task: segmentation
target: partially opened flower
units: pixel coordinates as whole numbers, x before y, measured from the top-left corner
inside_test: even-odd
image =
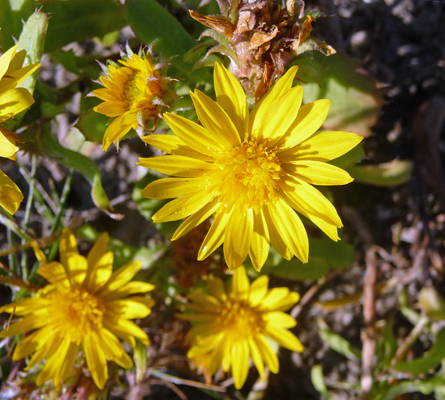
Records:
[[[203,293],[195,293],[188,296],[191,302],[184,307],[196,313],[190,314],[179,314],[179,318],[191,321],[195,325],[187,335],[187,339],[193,344],[187,355],[194,360],[209,354],[208,371],[211,375],[216,373],[220,367],[226,372],[231,369],[237,390],[242,387],[246,379],[249,368],[249,359],[253,359],[254,364],[264,381],[264,363],[274,373],[279,372],[279,364],[277,356],[269,342],[270,339],[283,347],[300,353],[304,349],[297,337],[287,330],[295,326],[296,322],[293,318],[284,312],[294,305],[299,299],[298,293],[290,292],[288,288],[282,287],[268,290],[268,276],[261,276],[250,285],[244,267],[240,267],[235,271],[231,289],[225,291],[223,282],[217,278],[209,278],[208,283],[210,295]]]
[[[27,108],[34,103],[34,99],[27,89],[23,88],[16,88],[16,86],[22,82],[40,66],[40,64],[35,64],[22,68],[22,66],[26,53],[24,50],[17,52],[17,46],[14,46],[0,57],[0,124]],[[20,204],[23,199],[23,195],[15,183],[4,173],[0,169],[0,205],[6,209],[9,213],[14,214],[17,210]],[[16,136],[6,128],[0,125],[0,157],[3,157],[15,160],[18,149],[16,145]]]
[[[153,300],[136,294],[148,292],[154,288],[151,284],[137,281],[129,282],[141,267],[141,261],[132,262],[113,272],[113,252],[107,251],[108,243],[108,234],[102,234],[91,250],[86,258],[79,254],[74,236],[69,229],[64,228],[60,244],[60,262],[53,262],[43,265],[37,272],[48,280],[49,284],[39,291],[35,297],[27,298],[0,308],[0,312],[13,313],[23,318],[0,333],[0,338],[9,337],[30,332],[17,346],[13,355],[13,360],[18,360],[33,354],[26,369],[30,369],[47,357],[47,362],[37,377],[37,385],[41,385],[53,377],[56,389],[60,389],[62,384],[68,377],[75,361],[79,356],[79,349],[82,348],[88,368],[94,381],[99,388],[103,388],[108,377],[107,360],[112,361],[125,368],[131,368],[133,364],[119,340],[124,340],[135,348],[135,338],[148,345],[149,341],[145,332],[129,319],[143,318],[150,314]]]
[[[363,137],[347,132],[324,132],[314,135],[327,117],[330,100],[321,100],[301,106],[303,91],[301,86],[291,87],[297,68],[292,67],[250,113],[242,87],[232,74],[221,65],[215,64],[215,79],[216,102],[198,90],[191,94],[201,126],[177,115],[167,113],[163,116],[176,136],[164,135],[153,135],[143,138],[146,142],[170,154],[154,158],[140,158],[140,165],[175,177],[161,179],[149,184],[140,194],[145,197],[161,199],[179,197],[167,204],[152,217],[154,222],[172,221],[187,218],[173,235],[174,241],[213,215],[213,222],[203,242],[198,255],[199,260],[205,259],[223,243],[225,260],[231,270],[241,266],[248,253],[257,271],[262,268],[268,256],[270,243],[286,260],[295,256],[307,263],[309,249],[307,233],[296,211],[307,217],[333,240],[339,240],[337,229],[342,223],[334,207],[313,185],[342,185],[353,181],[348,172],[324,162],[338,157],[357,145]]]
[[[107,76],[99,78],[105,88],[94,90],[93,94],[104,102],[95,107],[94,110],[109,117],[114,118],[106,130],[102,144],[103,151],[107,149],[112,142],[117,142],[127,134],[132,128],[136,130],[140,136],[146,131],[150,130],[148,124],[153,122],[155,129],[158,118],[171,101],[175,97],[171,79],[162,75],[159,68],[165,66],[155,64],[150,54],[146,53],[139,55],[132,53],[127,45],[127,53],[118,64],[109,64],[105,69]]]

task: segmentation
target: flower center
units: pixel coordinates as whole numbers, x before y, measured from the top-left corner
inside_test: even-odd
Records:
[[[68,335],[79,344],[85,333],[101,328],[102,324],[103,314],[105,310],[99,299],[82,289],[75,289],[71,288],[63,292],[59,291],[54,292],[50,298],[51,302],[50,318],[53,326]]]
[[[263,206],[275,201],[277,198],[276,193],[282,172],[280,161],[275,152],[275,148],[270,149],[263,144],[251,140],[249,141],[244,141],[241,146],[236,147],[227,152],[219,159],[215,162],[211,180],[219,186],[221,199],[223,203],[230,207],[234,205],[251,208],[258,212]]]
[[[146,86],[146,76],[143,72],[139,71],[134,71],[129,68],[123,67],[127,69],[128,76],[126,84],[124,84],[124,101],[128,108],[139,103],[145,97],[144,93]]]
[[[225,303],[217,320],[217,325],[221,327],[221,331],[225,331],[228,335],[228,339],[234,342],[245,340],[247,338],[252,337],[263,330],[265,326],[262,316],[262,314],[257,308],[253,307],[245,300],[240,299],[236,294],[231,293],[229,300]]]

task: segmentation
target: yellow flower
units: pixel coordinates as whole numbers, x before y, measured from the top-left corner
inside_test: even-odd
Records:
[[[149,130],[146,125],[153,121],[155,128],[160,114],[172,98],[169,78],[164,77],[160,74],[158,66],[154,64],[149,53],[145,54],[141,57],[133,53],[127,48],[128,56],[119,62],[122,66],[115,64],[104,68],[109,76],[99,78],[105,88],[94,90],[93,94],[104,102],[94,108],[96,112],[115,118],[108,127],[103,138],[102,148],[106,151],[111,143],[117,142],[133,128],[142,136],[143,132]]]
[[[19,360],[34,353],[26,369],[27,371],[48,356],[47,362],[37,377],[37,386],[53,378],[57,390],[61,388],[62,383],[70,376],[70,371],[78,355],[78,347],[82,347],[91,376],[98,387],[102,389],[108,377],[107,360],[113,361],[125,368],[131,368],[133,364],[131,359],[126,353],[118,338],[124,340],[135,348],[135,337],[148,346],[149,342],[147,334],[129,319],[143,318],[150,314],[153,300],[135,294],[148,292],[154,288],[151,284],[137,281],[129,282],[141,267],[141,261],[132,262],[114,272],[112,270],[114,256],[111,251],[106,252],[108,245],[108,234],[102,234],[91,250],[86,258],[78,254],[75,238],[69,229],[64,228],[60,244],[60,262],[53,262],[43,265],[37,272],[49,281],[49,285],[40,290],[35,297],[27,298],[0,308],[0,312],[6,312],[25,317],[0,333],[0,338],[15,336],[27,332],[34,331],[19,343],[13,354],[13,360]]]
[[[155,158],[141,158],[139,165],[176,177],[160,179],[148,185],[140,194],[145,197],[161,199],[179,197],[167,204],[153,216],[154,223],[187,218],[172,237],[176,240],[214,214],[213,223],[200,248],[198,259],[203,260],[223,243],[225,260],[231,270],[240,267],[248,253],[256,270],[261,269],[267,259],[270,243],[286,260],[296,256],[305,263],[308,258],[308,237],[301,220],[294,210],[307,217],[332,239],[338,241],[337,228],[343,226],[334,206],[312,185],[341,185],[353,181],[348,172],[324,162],[338,157],[353,148],[363,139],[359,135],[345,132],[324,132],[314,135],[327,117],[330,100],[321,100],[301,106],[303,91],[301,86],[291,87],[298,67],[292,67],[249,113],[246,97],[240,84],[231,73],[222,66],[215,64],[215,79],[216,102],[198,90],[191,94],[201,126],[177,115],[166,113],[164,117],[176,136],[156,135],[145,137],[144,141],[170,154]]]
[[[17,52],[17,46],[14,46],[0,57],[0,124],[27,108],[34,103],[34,99],[27,89],[23,88],[16,88],[16,86],[22,82],[40,66],[40,64],[35,64],[22,68],[22,66],[26,53],[24,50]],[[0,205],[6,209],[9,213],[14,214],[17,210],[20,204],[23,199],[23,195],[17,185],[5,174],[0,169]],[[18,149],[15,135],[7,129],[0,125],[0,157],[3,157],[15,160]]]
[[[302,344],[288,329],[296,326],[296,322],[290,315],[283,313],[299,300],[299,294],[284,287],[268,290],[268,276],[261,276],[250,285],[244,267],[240,267],[235,271],[231,291],[225,291],[223,282],[217,278],[209,278],[208,283],[210,295],[203,293],[195,293],[188,296],[192,303],[184,306],[188,309],[195,311],[197,314],[180,314],[179,318],[191,321],[197,324],[187,333],[187,338],[193,345],[187,354],[189,358],[195,359],[210,353],[210,360],[208,366],[208,372],[212,375],[216,373],[220,366],[226,373],[231,368],[237,390],[242,387],[248,374],[250,356],[262,379],[264,380],[264,362],[274,374],[279,371],[279,364],[278,359],[270,343],[269,339],[290,350],[300,352],[304,349]]]

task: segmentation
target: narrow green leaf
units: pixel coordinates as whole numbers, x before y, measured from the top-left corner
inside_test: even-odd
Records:
[[[114,212],[114,211],[109,202],[109,200],[102,185],[100,171],[98,167],[93,160],[81,154],[61,146],[53,137],[49,125],[46,125],[44,129],[44,136],[43,134],[45,150],[52,156],[56,158],[64,165],[69,168],[72,168],[82,174],[92,186],[92,199],[97,207],[110,214]]]
[[[411,161],[393,160],[393,161],[376,165],[362,165],[364,166],[357,165],[346,169],[355,180],[361,183],[381,187],[392,187],[400,185],[407,182],[411,179],[413,168],[413,164]]]
[[[112,0],[72,0],[68,1],[62,0],[47,0],[41,1],[42,7],[42,11],[51,15],[45,47],[45,52],[51,52],[64,46],[70,43],[104,35],[107,33],[123,28],[126,24],[120,5],[116,2]]]
[[[324,381],[322,366],[320,365],[314,365],[311,370],[311,380],[313,385],[318,392],[327,400],[332,400],[332,398]]]
[[[355,258],[354,247],[343,241],[335,242],[327,238],[317,239],[319,238],[309,238],[309,242],[310,254],[308,263],[304,264],[296,258],[289,261],[283,259],[277,266],[264,266],[262,270],[263,274],[272,274],[282,278],[302,281],[307,280],[318,279],[328,274],[331,268],[338,269],[342,269],[351,265]]]
[[[414,375],[422,374],[426,373],[437,366],[445,357],[445,328],[441,328],[438,332],[436,336],[435,342],[431,348],[426,356],[414,360],[397,363],[394,367],[396,370],[409,372]]]
[[[39,11],[35,11],[28,19],[24,25],[23,29],[18,42],[18,46],[19,50],[26,50],[26,56],[23,65],[23,67],[40,62],[42,56],[48,24],[48,15]],[[31,94],[33,94],[37,76],[39,71],[36,71],[23,82],[20,86],[29,90]]]
[[[127,19],[131,27],[144,43],[149,44],[155,40],[154,49],[167,58],[174,57],[170,62],[185,75],[189,75],[190,69],[183,60],[183,56],[190,50],[195,47],[196,43],[173,15],[172,15],[155,0],[127,0],[125,4],[125,11]]]
[[[32,0],[0,0],[0,28],[2,29],[0,33],[0,42],[3,52],[14,46],[15,42],[14,38],[18,39],[22,30],[23,25],[23,21],[26,21],[33,11],[33,7]]]
[[[397,398],[397,396],[407,393],[412,393],[419,392],[423,394],[427,395],[431,393],[435,390],[437,383],[430,381],[413,380],[411,381],[404,381],[393,386],[383,391],[377,396],[376,395],[375,400],[391,400]]]
[[[319,328],[319,333],[322,339],[328,344],[330,348],[341,354],[347,358],[351,360],[356,360],[360,358],[361,354],[359,350],[354,348],[351,343],[338,334],[332,331],[325,321],[320,318],[318,322]]]

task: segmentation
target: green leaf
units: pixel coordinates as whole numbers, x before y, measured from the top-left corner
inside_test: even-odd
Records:
[[[136,342],[136,348],[135,348],[133,357],[136,365],[136,382],[140,382],[142,380],[147,369],[148,358],[147,351],[147,346],[138,340]]]
[[[171,64],[179,70],[184,77],[188,77],[190,73],[190,69],[191,65],[187,65],[182,58],[187,52],[196,46],[196,42],[193,39],[175,17],[171,14],[155,0],[127,0],[125,4],[125,13],[128,21],[131,27],[136,34],[144,43],[149,44],[155,41],[153,49],[160,53],[163,57],[168,58],[172,57]],[[194,76],[198,75],[195,71]],[[201,72],[199,76],[203,75]]]
[[[445,320],[445,302],[433,286],[429,286],[421,288],[419,299],[419,306],[429,317],[435,321],[441,321]]]
[[[110,118],[102,114],[97,113],[93,109],[79,116],[79,119],[75,125],[88,141],[99,143],[102,143],[105,132],[110,119]]]
[[[0,42],[3,52],[4,52],[16,44],[13,38],[18,39],[23,27],[23,21],[27,20],[32,13],[34,7],[31,0],[0,0],[0,26],[2,30],[0,32]]]
[[[412,177],[413,165],[412,161],[393,160],[393,161],[376,165],[353,166],[346,169],[355,180],[361,183],[381,187],[392,187],[400,185],[409,181]]]
[[[338,334],[332,331],[323,319],[319,319],[318,323],[319,329],[319,333],[322,339],[328,344],[330,348],[341,354],[347,358],[351,360],[356,360],[361,358],[361,354],[359,350],[352,347],[349,341],[348,341]]]
[[[402,394],[409,393],[419,392],[426,395],[431,394],[436,388],[437,383],[436,380],[423,381],[419,380],[413,380],[409,381],[404,381],[393,386],[383,391],[377,396],[376,395],[375,400],[391,400]]]
[[[69,51],[56,50],[51,53],[51,57],[56,64],[60,64],[67,70],[77,75],[87,78],[93,79],[97,79],[100,73],[100,67],[96,60],[98,57],[89,55],[85,56],[76,56],[71,48]]]
[[[102,185],[100,170],[93,160],[81,154],[61,146],[53,137],[49,125],[46,125],[44,129],[44,133],[43,137],[45,150],[53,157],[57,159],[68,168],[72,168],[82,174],[92,186],[92,198],[96,206],[111,215],[114,211],[109,202],[109,200]]]
[[[336,166],[343,169],[353,166],[365,158],[365,153],[362,145],[360,144],[345,154],[333,160],[328,162],[328,163]]]
[[[42,11],[51,15],[45,47],[45,52],[51,52],[60,48],[70,43],[104,35],[108,33],[124,27],[126,22],[119,4],[112,0],[72,0],[68,1],[62,0],[48,0],[41,1],[42,7]]]
[[[397,363],[394,367],[395,370],[408,372],[414,375],[422,374],[426,373],[437,366],[445,357],[445,328],[441,328],[438,332],[436,336],[435,342],[431,348],[426,356],[413,360],[402,362]]]
[[[294,257],[291,261],[284,260],[275,267],[265,265],[261,272],[265,274],[272,274],[279,277],[287,279],[304,281],[305,280],[318,279],[326,275],[329,271],[331,267],[335,269],[342,269],[351,265],[355,258],[354,247],[343,241],[335,242],[327,238],[317,239],[319,238],[309,238],[309,243],[310,253],[308,263],[304,264],[298,259]]]
[[[317,52],[308,52],[306,56],[298,59],[298,64],[308,65],[317,70],[320,78],[320,84],[315,82],[304,84],[304,102],[311,102],[319,99],[326,98],[332,101],[329,114],[323,126],[326,130],[350,131],[366,137],[371,135],[371,128],[377,120],[382,101],[377,89],[375,80],[361,71],[359,72],[360,62],[339,53],[327,57]]]
[[[40,62],[42,56],[48,24],[48,15],[39,11],[37,11],[30,16],[24,25],[18,43],[18,50],[26,50],[26,55],[23,66],[27,66],[35,63]],[[37,76],[39,71],[35,71],[31,76],[27,77],[25,81],[20,84],[21,87],[28,89],[31,94],[33,94]]]
[[[331,400],[333,399],[329,392],[327,387],[324,381],[322,366],[320,365],[314,365],[311,370],[311,380],[314,387],[326,400]]]

